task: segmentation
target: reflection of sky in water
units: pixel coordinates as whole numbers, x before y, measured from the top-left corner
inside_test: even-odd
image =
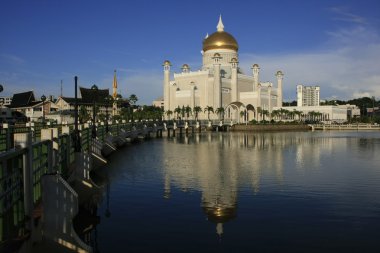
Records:
[[[229,252],[247,247],[259,250],[284,250],[312,248],[335,253],[332,249],[342,249],[344,244],[369,249],[379,245],[372,232],[380,227],[380,161],[378,154],[380,150],[380,134],[373,132],[362,133],[354,132],[287,132],[283,133],[204,133],[186,138],[155,139],[128,147],[112,156],[108,170],[111,180],[111,219],[104,218],[98,227],[98,237],[103,237],[101,247],[105,247],[113,241],[108,234],[121,229],[134,240],[130,249],[150,250],[139,244],[150,238],[158,250],[192,252],[192,242],[202,244],[205,252]],[[215,244],[213,237],[216,233],[223,238],[223,245]],[[154,240],[153,235],[172,246],[166,248]],[[277,246],[273,245],[273,240],[278,242]],[[103,202],[100,209],[105,209]]]

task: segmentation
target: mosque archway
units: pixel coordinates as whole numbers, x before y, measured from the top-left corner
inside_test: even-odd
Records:
[[[241,119],[240,113],[243,111],[244,113],[246,110],[246,106],[242,103],[237,101],[229,104],[226,108],[228,118],[232,121],[234,121],[239,123],[241,122],[240,118]],[[246,117],[247,116],[243,117],[246,118]],[[245,118],[244,120],[246,120]]]

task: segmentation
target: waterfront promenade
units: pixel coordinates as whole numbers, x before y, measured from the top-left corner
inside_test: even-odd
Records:
[[[0,229],[1,250],[7,252],[19,249],[23,252],[36,252],[43,251],[44,247],[60,246],[63,250],[75,249],[79,252],[92,252],[91,247],[83,242],[78,236],[71,221],[77,216],[80,207],[88,207],[98,197],[103,188],[90,176],[92,171],[100,169],[107,165],[110,155],[117,150],[123,148],[127,143],[152,137],[161,137],[174,138],[196,134],[200,131],[209,130],[226,130],[259,132],[267,130],[274,131],[307,131],[312,129],[317,130],[349,130],[349,128],[342,125],[329,128],[323,128],[319,125],[277,125],[234,125],[230,122],[162,122],[146,121],[134,123],[120,123],[110,124],[108,133],[106,124],[97,124],[97,138],[91,138],[91,127],[87,124],[80,126],[80,150],[76,150],[75,139],[73,132],[73,126],[48,126],[44,127],[31,124],[21,128],[5,128],[1,129],[0,178],[1,187],[0,198]],[[363,125],[359,128],[354,128],[350,130],[369,130],[378,131],[380,127]],[[57,220],[63,221],[57,226]]]
[[[98,194],[100,187],[92,180],[90,175],[93,170],[103,167],[107,162],[109,156],[118,149],[123,148],[128,142],[151,137],[162,137],[163,126],[159,122],[148,121],[135,123],[118,123],[110,125],[100,124],[96,125],[96,138],[92,138],[91,129],[88,124],[79,126],[79,135],[80,139],[76,141],[72,126],[58,126],[44,127],[31,124],[23,128],[7,127],[1,129],[0,178],[0,246],[1,252],[48,252],[52,245],[59,249],[69,252],[73,250],[77,252],[92,252],[91,247],[85,244],[78,236],[73,228],[72,219],[77,215],[80,206],[86,206],[89,200]]]

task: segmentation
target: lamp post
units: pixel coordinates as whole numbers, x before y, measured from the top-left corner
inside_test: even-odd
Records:
[[[76,76],[74,77],[75,85],[75,110],[74,119],[75,117],[74,124],[74,148],[75,152],[80,152],[81,150],[80,138],[78,126],[78,103],[77,92],[78,88],[77,87],[78,77]]]
[[[109,131],[108,118],[108,108],[109,104],[112,100],[112,96],[107,96],[104,98],[106,105],[106,133],[110,132]]]
[[[43,102],[42,107],[42,116],[43,114],[42,122],[43,127],[45,123],[45,114],[44,105],[46,98],[46,96],[44,95],[41,96],[41,101]]]
[[[2,107],[4,103],[4,99],[2,97],[0,100],[0,113],[2,113]],[[0,94],[3,90],[3,85],[0,84]],[[2,119],[1,120],[2,122]]]
[[[96,130],[95,122],[96,116],[96,104],[98,88],[95,84],[91,87],[91,89],[93,93],[93,117],[92,134],[92,138],[96,138],[97,135]]]

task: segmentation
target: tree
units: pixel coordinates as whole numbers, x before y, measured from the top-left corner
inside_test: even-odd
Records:
[[[135,94],[131,94],[129,98],[129,100],[131,105],[135,105],[138,100],[137,96]]]
[[[202,113],[202,108],[200,106],[196,106],[193,108],[193,112],[195,113],[195,118],[196,122],[198,119],[198,115],[201,111]]]
[[[244,111],[240,111],[240,115],[243,119],[244,121],[244,117],[246,113],[245,110]]]
[[[224,116],[225,110],[223,107],[220,107],[216,109],[215,113],[217,113],[222,120],[224,120]]]
[[[187,105],[185,108],[186,118],[187,121],[189,117],[192,112],[192,111],[191,107]]]
[[[294,109],[293,111],[296,116],[297,114],[298,121],[301,121],[302,111],[299,111]]]
[[[185,109],[184,104],[181,109],[181,113],[182,121],[185,116]]]
[[[181,108],[178,106],[179,107],[175,108],[174,113],[178,114],[177,115],[177,119],[179,119],[179,116],[181,112]]]
[[[169,121],[170,119],[170,118],[173,113],[173,111],[169,110],[167,110],[166,112],[166,116],[167,114]]]
[[[81,124],[88,121],[90,118],[90,116],[85,106],[83,105],[81,105],[79,109],[78,115],[79,119],[79,120]]]
[[[210,120],[210,114],[211,112],[214,113],[214,110],[212,106],[206,106],[206,108],[204,109],[205,110],[203,111],[208,113],[208,120]]]
[[[262,111],[263,111],[261,107],[257,107],[257,113],[259,116],[259,113],[261,117],[262,115]]]
[[[268,116],[269,116],[269,111],[265,109],[263,111],[262,109],[263,120],[265,120],[265,117]]]

